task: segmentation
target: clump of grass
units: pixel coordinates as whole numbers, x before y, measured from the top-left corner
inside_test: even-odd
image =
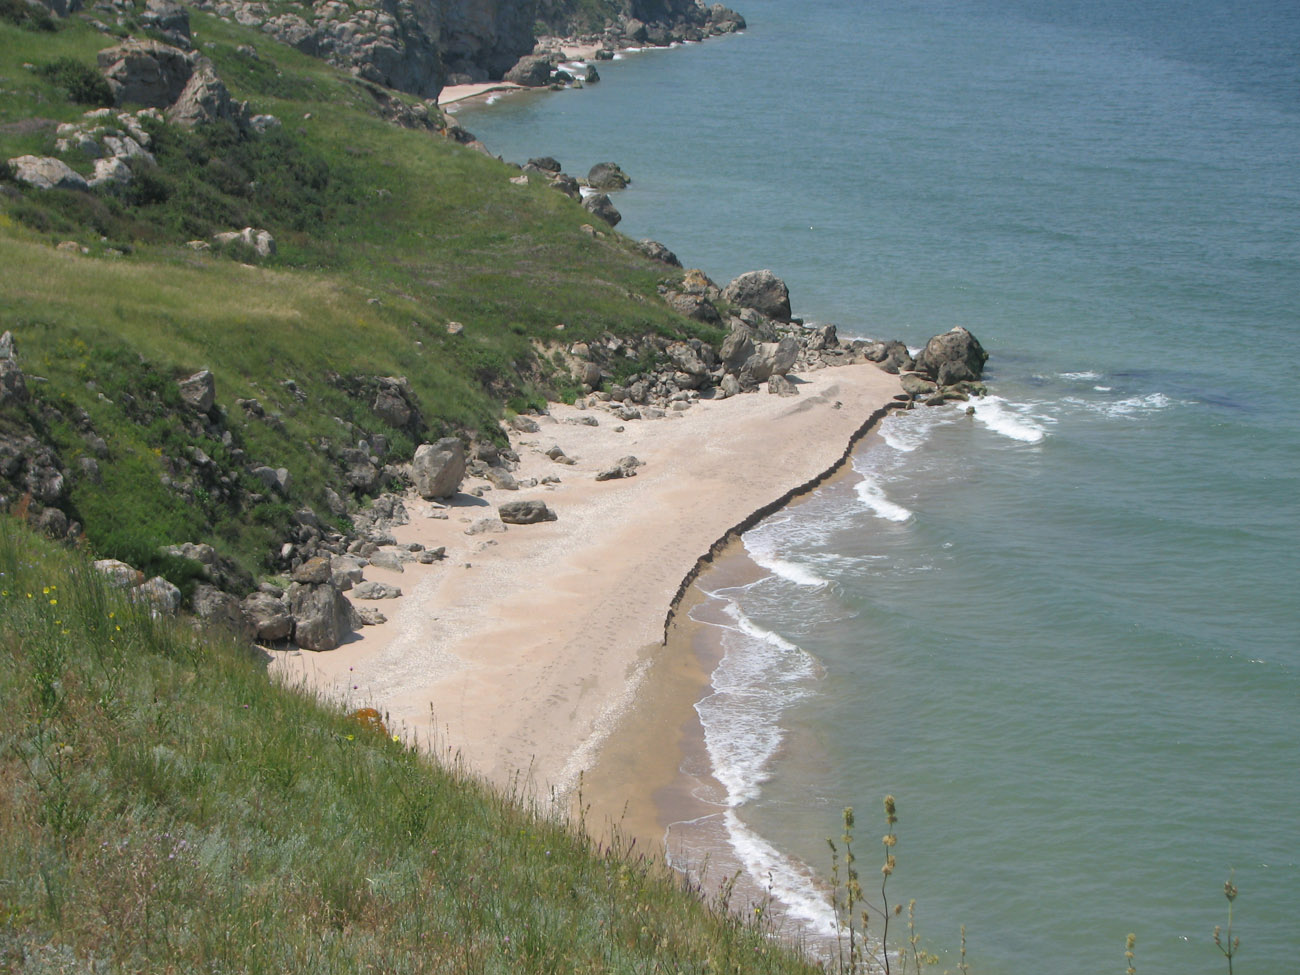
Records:
[[[1238,894],[1238,890],[1231,876],[1224,884],[1224,894],[1228,904],[1228,917],[1226,931],[1219,926],[1215,926],[1213,938],[1215,944],[1226,960],[1229,975],[1233,973],[1233,961],[1240,947],[1240,938],[1233,935],[1233,908],[1235,900]]]
[[[106,79],[93,67],[74,58],[64,56],[40,65],[36,69],[37,74],[63,89],[70,102],[97,107],[112,107],[114,103],[113,93]]]

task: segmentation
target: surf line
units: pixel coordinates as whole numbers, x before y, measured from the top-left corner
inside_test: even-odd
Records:
[[[680,584],[670,604],[665,617],[662,645],[668,645],[670,630],[688,591],[706,568],[733,542],[764,519],[782,509],[795,499],[813,491],[837,473],[849,462],[858,443],[878,426],[892,411],[906,408],[908,404],[902,401],[893,401],[875,410],[850,437],[842,454],[823,472],[784,493],[771,502],[756,509],[717,539],[704,554],[700,556]]]

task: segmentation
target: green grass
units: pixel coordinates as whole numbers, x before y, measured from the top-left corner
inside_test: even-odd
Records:
[[[279,523],[211,503],[212,485],[197,485],[183,512],[159,480],[190,445],[221,461],[223,435],[246,457],[221,469],[237,481],[250,463],[288,468],[293,486],[283,511],[307,505],[322,513],[325,488],[344,494],[337,451],[378,435],[407,456],[418,442],[449,433],[495,437],[503,407],[573,396],[578,385],[547,353],[560,343],[591,340],[608,331],[627,337],[650,332],[719,340],[720,334],[671,312],[656,291],[672,271],[648,261],[617,233],[596,240],[580,229],[593,218],[576,203],[542,185],[513,186],[509,167],[427,131],[403,130],[379,118],[373,96],[353,79],[258,32],[191,10],[196,41],[238,98],[282,120],[282,127],[259,138],[219,124],[188,131],[152,124],[156,167],[137,161],[132,183],[89,193],[33,190],[9,182],[0,198],[0,324],[14,332],[34,399],[23,420],[57,443],[70,474],[68,515],[81,522],[95,551],[125,560],[170,542],[209,541],[253,576],[267,572]],[[81,118],[57,72],[32,71],[23,64],[91,65],[96,51],[115,42],[75,15],[51,33],[0,20],[0,157],[53,153],[56,124]],[[408,376],[425,424],[418,430],[390,430],[354,392],[365,376]],[[216,430],[198,431],[166,396],[175,381],[204,367],[214,372],[222,418]],[[245,225],[269,229],[279,252],[266,260],[235,251],[196,253],[185,242]],[[96,480],[81,476],[77,463],[89,449],[73,418],[83,413],[110,448],[109,464],[129,472]],[[234,400],[255,398],[275,417],[270,422],[246,416]],[[130,391],[138,386],[152,397],[147,411]],[[86,254],[55,251],[62,241],[74,241]],[[448,336],[447,322],[463,322],[464,334]],[[91,159],[67,160],[88,173]]]
[[[580,832],[481,784],[457,768],[440,766],[405,742],[272,682],[245,649],[150,615],[105,586],[78,557],[49,547],[10,519],[0,519],[0,681],[9,717],[0,734],[0,967],[21,966],[23,956],[109,965],[115,971],[359,972],[763,972],[812,970],[748,922],[709,911],[678,879],[615,844],[596,847]]]

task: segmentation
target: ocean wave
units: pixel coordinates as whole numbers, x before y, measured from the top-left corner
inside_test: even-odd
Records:
[[[833,939],[838,931],[834,910],[828,899],[816,884],[813,871],[803,863],[781,853],[761,836],[742,822],[734,810],[728,808],[723,817],[729,843],[742,865],[753,880],[781,903],[790,917],[806,924],[815,935]]]
[[[861,480],[855,486],[855,491],[862,502],[876,516],[886,520],[898,523],[906,522],[913,517],[913,512],[907,508],[892,501],[887,497],[883,488],[876,479],[864,473]]]
[[[777,542],[773,528],[790,524],[788,518],[774,525],[767,531],[756,531],[747,533],[742,537],[742,541],[751,560],[774,575],[800,586],[817,588],[829,585],[829,581],[804,564],[790,561],[777,556]]]
[[[1014,403],[996,395],[988,395],[971,402],[975,420],[999,435],[1025,443],[1038,443],[1046,438],[1048,418],[1031,413],[1036,408],[1029,404]]]
[[[1088,382],[1095,382],[1103,378],[1102,374],[1094,371],[1081,371],[1077,372],[1063,372],[1058,374],[1059,378],[1067,381]]]
[[[734,601],[727,600],[722,610],[731,624],[714,624],[724,629],[723,658],[710,678],[713,692],[696,704],[713,773],[726,792],[725,805],[734,807],[757,798],[770,775],[769,763],[785,737],[779,719],[785,709],[808,694],[807,684],[820,674],[817,662],[797,645],[753,622]]]

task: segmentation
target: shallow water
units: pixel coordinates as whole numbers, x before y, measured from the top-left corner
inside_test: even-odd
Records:
[[[629,236],[657,238],[718,280],[769,266],[789,282],[797,313],[853,333],[919,344],[958,323],[970,327],[989,351],[990,397],[973,405],[894,415],[854,458],[856,472],[746,535],[748,553],[767,573],[759,583],[721,593],[701,612],[717,622],[728,654],[700,711],[727,820],[714,835],[752,860],[757,874],[815,918],[819,895],[798,864],[829,872],[824,837],[838,834],[841,807],[858,807],[860,864],[875,864],[885,792],[900,801],[897,895],[917,898],[921,930],[934,950],[951,952],[964,923],[976,972],[1121,972],[1125,933],[1137,932],[1139,972],[1221,972],[1211,930],[1227,919],[1221,884],[1235,869],[1241,971],[1278,972],[1295,967],[1300,909],[1300,558],[1300,416],[1289,388],[1300,364],[1296,302],[1300,270],[1300,8],[1286,2],[1149,2],[749,0],[747,34],[674,50],[644,52],[603,67],[599,86],[461,111],[462,122],[508,159],[553,154],[573,173],[616,159],[635,181],[615,199]]]

